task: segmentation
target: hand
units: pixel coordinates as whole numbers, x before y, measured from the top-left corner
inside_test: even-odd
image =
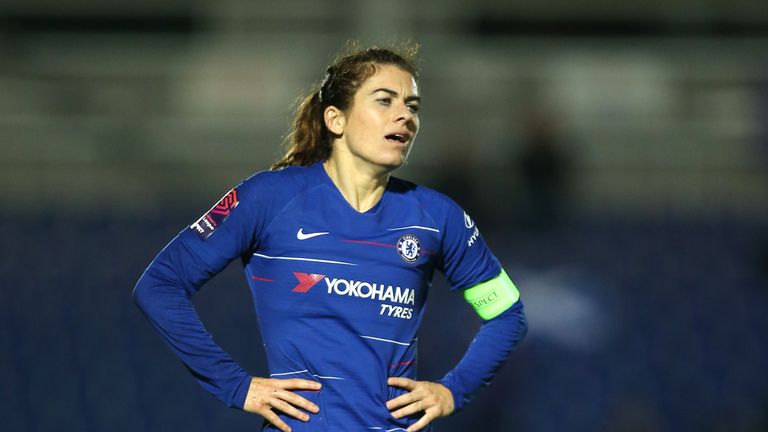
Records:
[[[409,390],[409,392],[388,401],[386,405],[390,411],[398,409],[390,414],[397,419],[422,411],[425,413],[419,420],[408,428],[407,432],[414,432],[422,429],[437,418],[450,415],[454,409],[453,397],[449,389],[441,384],[427,381],[415,381],[407,378],[395,377],[388,378],[388,385]]]
[[[282,412],[305,422],[309,420],[309,415],[297,409],[299,407],[316,414],[320,411],[318,406],[289,390],[305,390],[316,391],[321,388],[321,384],[317,382],[303,379],[273,379],[253,377],[250,384],[243,409],[248,412],[259,414],[283,432],[290,432],[291,428],[273,411],[278,410]]]

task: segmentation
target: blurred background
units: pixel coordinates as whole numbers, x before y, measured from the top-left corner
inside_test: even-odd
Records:
[[[261,419],[223,406],[201,389],[161,341],[131,301],[131,288],[154,255],[180,230],[194,221],[235,184],[277,159],[294,100],[322,77],[326,65],[349,38],[368,44],[410,37],[422,44],[422,128],[409,164],[396,174],[447,193],[466,208],[522,293],[530,321],[530,334],[497,377],[466,410],[435,424],[442,431],[766,431],[768,420],[768,6],[760,0],[538,1],[343,1],[163,0],[103,1],[3,0],[0,4],[0,368],[0,423],[6,431],[187,431],[258,430]],[[254,375],[266,373],[256,319],[239,263],[234,263],[194,298],[202,319],[217,341]],[[420,376],[437,380],[458,361],[480,323],[472,310],[439,279],[433,288],[421,335]]]

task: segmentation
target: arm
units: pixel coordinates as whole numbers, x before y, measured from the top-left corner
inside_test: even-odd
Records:
[[[190,299],[208,279],[218,271],[211,268],[189,250],[179,235],[156,258],[145,271],[134,289],[133,296],[135,302],[171,349],[180,359],[203,387],[228,406],[242,408],[245,400],[251,378],[249,374],[233,361],[213,340],[212,336],[207,332],[199,318]]]
[[[409,390],[410,392],[387,402],[387,406],[389,410],[398,409],[391,414],[397,419],[423,410],[426,414],[407,430],[410,432],[420,430],[436,418],[449,415],[463,408],[483,385],[488,385],[495,374],[527,332],[527,322],[517,289],[503,270],[497,277],[474,286],[464,291],[464,297],[475,309],[484,321],[468,350],[458,365],[436,383],[424,381],[415,381],[404,378],[389,378],[389,384]]]
[[[447,212],[444,242],[443,269],[454,290],[462,290],[465,299],[475,310],[484,322],[460,363],[439,382],[448,388],[453,396],[456,411],[462,409],[480,387],[488,384],[494,375],[527,332],[527,322],[519,292],[490,250],[474,221],[459,207],[453,203]]]
[[[264,213],[270,206],[270,201],[263,198],[272,192],[271,185],[257,175],[231,191],[205,215],[178,235],[151,263],[138,282],[133,293],[134,300],[164,340],[202,386],[228,406],[260,414],[284,432],[290,429],[273,410],[278,410],[304,421],[309,420],[308,415],[298,410],[295,406],[317,414],[318,406],[295,394],[292,390],[318,390],[321,384],[313,381],[297,379],[273,379],[252,377],[231,359],[213,340],[196,314],[191,298],[205,282],[222,270],[233,260],[253,250],[265,219]]]
[[[453,397],[455,411],[462,409],[483,385],[488,385],[495,374],[518,344],[527,334],[527,322],[522,303],[519,298],[519,293],[502,269],[502,274],[493,279],[465,290],[464,295],[468,302],[473,306],[484,321],[481,327],[465,355],[456,367],[445,375],[439,382],[449,389]]]
[[[292,392],[292,390],[320,390],[320,383],[299,379],[273,379],[252,377],[231,359],[213,340],[211,336],[205,329],[196,313],[190,298],[216,271],[207,267],[177,237],[158,256],[147,269],[135,287],[133,296],[136,303],[172,350],[182,361],[201,385],[228,406],[259,414],[283,431],[289,431],[288,427],[273,410],[280,410],[303,421],[309,421],[309,416],[295,408],[299,407],[313,413],[319,412],[319,407]]]
[[[387,402],[389,410],[397,409],[392,414],[397,418],[423,411],[425,415],[408,428],[409,432],[420,430],[436,418],[448,415],[463,408],[478,389],[489,382],[527,331],[527,324],[517,290],[487,246],[484,239],[475,223],[464,210],[449,198],[437,193],[424,193],[424,205],[441,229],[443,236],[438,268],[443,271],[453,290],[463,291],[465,299],[470,303],[484,321],[477,335],[459,364],[437,383],[409,380],[402,378],[390,378],[389,384],[409,390],[409,392]]]

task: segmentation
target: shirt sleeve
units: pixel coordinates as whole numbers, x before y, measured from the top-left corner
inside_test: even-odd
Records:
[[[450,284],[452,290],[459,290],[468,288],[497,276],[501,271],[501,267],[498,261],[490,251],[475,222],[458,204],[446,197],[446,201],[443,206],[444,210],[444,230],[440,268]]]
[[[205,214],[180,233],[179,240],[192,252],[213,269],[219,271],[226,267],[229,262],[257,248],[259,236],[263,229],[270,209],[271,187],[267,173],[260,173],[240,184],[229,192]]]
[[[268,204],[260,206],[267,198],[262,182],[252,178],[231,190],[211,209],[172,240],[151,263],[142,275],[134,289],[133,295],[135,302],[171,349],[186,366],[202,387],[231,407],[242,408],[250,383],[250,375],[216,344],[201,322],[191,301],[191,296],[198,291],[203,284],[226,267],[228,263],[252,250],[255,246],[265,219],[263,207],[268,209]]]
[[[483,386],[489,385],[495,374],[503,365],[509,356],[516,348],[527,333],[528,326],[522,302],[518,300],[515,304],[498,316],[484,322],[458,365],[450,371],[439,381],[450,390],[453,397],[455,413],[462,410]]]
[[[484,322],[461,361],[439,381],[451,391],[454,401],[454,411],[461,411],[481,387],[489,384],[495,374],[524,337],[527,331],[527,322],[522,303],[519,299],[516,303],[496,317]],[[476,224],[462,208],[450,199],[446,198],[446,205],[441,268],[453,291],[466,289],[499,276],[502,270],[499,262],[489,249]]]

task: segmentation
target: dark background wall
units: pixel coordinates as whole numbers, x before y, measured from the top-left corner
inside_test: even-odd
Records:
[[[188,430],[254,430],[262,420],[224,407],[197,386],[130,301],[132,285],[162,246],[240,180],[267,167],[277,157],[294,98],[322,76],[326,63],[349,38],[370,44],[410,36],[422,44],[422,129],[409,164],[397,174],[450,194],[469,211],[522,293],[530,320],[530,334],[490,386],[463,412],[438,422],[438,430],[539,431],[761,431],[768,428],[768,170],[768,9],[760,2],[632,1],[606,7],[598,2],[344,2],[284,1],[277,4],[250,1],[188,2],[172,1],[80,2],[6,1],[0,6],[0,399],[1,429],[16,431]],[[254,375],[266,373],[256,317],[238,263],[234,263],[194,298],[202,319],[217,341]],[[437,380],[458,361],[479,324],[471,309],[438,278],[433,288],[421,336],[420,375]]]

